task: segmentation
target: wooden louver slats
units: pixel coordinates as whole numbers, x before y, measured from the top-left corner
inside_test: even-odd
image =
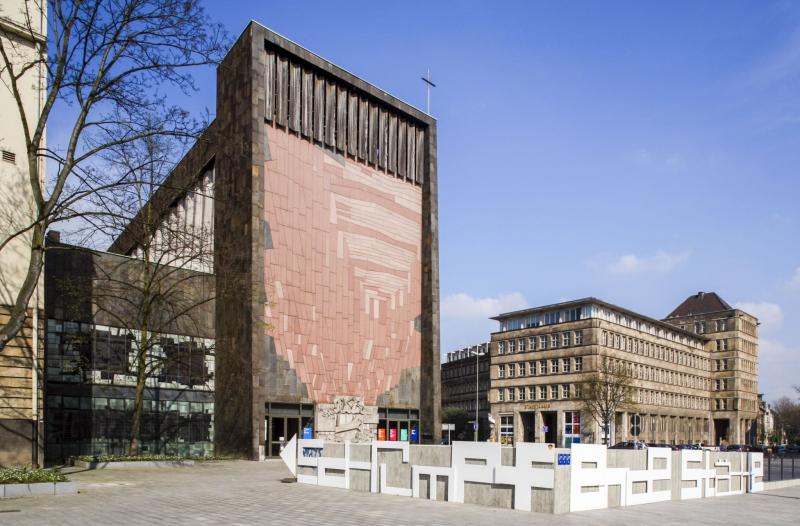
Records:
[[[403,113],[366,93],[361,92],[324,71],[320,71],[269,48],[266,52],[264,78],[265,88],[264,99],[265,117],[267,121],[296,133],[306,139],[380,169],[418,185],[423,183],[426,170],[426,128]]]

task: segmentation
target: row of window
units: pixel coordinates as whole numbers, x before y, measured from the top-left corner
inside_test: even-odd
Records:
[[[496,389],[496,402],[502,402],[552,400],[580,399],[582,396],[582,389],[580,384],[556,384],[552,385],[546,385]]]
[[[738,383],[739,389],[755,393],[757,385],[755,381],[741,378],[737,379],[730,377],[732,378],[720,378],[714,380],[714,391],[720,391],[733,390],[737,388],[736,386]]]
[[[593,306],[586,306],[577,308],[550,311],[537,313],[515,318],[500,321],[500,330],[502,332],[543,326],[576,321],[593,317],[593,310],[597,308]]]
[[[675,408],[706,410],[709,406],[709,399],[707,398],[673,393],[667,392],[638,389],[635,393],[635,400],[637,404],[664,406]]]
[[[600,319],[665,339],[681,343],[699,349],[703,348],[702,342],[697,339],[672,331],[665,327],[656,325],[651,322],[635,318],[598,305],[588,305],[583,307],[543,312],[508,319],[500,321],[500,332],[509,331],[593,318]]]
[[[742,332],[751,336],[756,336],[756,330],[757,324],[753,323],[742,318],[740,322]]]
[[[125,411],[134,411],[134,398],[83,397],[63,395],[48,395],[47,400],[47,409],[100,410]],[[214,402],[196,402],[173,400],[159,400],[143,399],[143,412],[161,413],[174,412],[180,414],[202,413],[214,414]]]
[[[582,357],[576,357],[572,358],[567,358],[521,362],[514,364],[497,365],[497,378],[507,378],[553,374],[577,372],[582,372]]]
[[[473,359],[472,363],[468,363],[458,366],[450,366],[442,367],[442,379],[449,379],[475,375],[475,364]],[[488,371],[489,365],[488,360],[484,360],[479,363],[479,371],[484,372]]]
[[[688,337],[685,335],[674,332],[663,326],[657,326],[650,322],[639,320],[623,314],[604,308],[599,308],[596,313],[596,317],[604,320],[613,323],[655,336],[676,342],[699,349],[703,348],[701,341],[695,338]]]
[[[697,334],[701,334],[708,333],[711,326],[715,329],[711,332],[723,332],[728,330],[728,319],[706,320],[694,322],[693,331]],[[685,325],[681,326],[685,330],[691,330],[691,326]]]
[[[461,409],[468,412],[475,412],[475,401],[473,398],[472,400],[450,401],[443,405],[443,407]],[[488,401],[481,398],[479,406],[479,411],[484,411],[488,410]]]
[[[756,355],[758,349],[756,343],[744,339],[740,339],[741,349],[745,352],[752,355]]]
[[[606,331],[602,331],[601,342],[604,346],[625,351],[642,356],[669,362],[679,365],[683,365],[703,370],[709,370],[709,359],[699,357],[687,352],[681,351],[646,341]]]
[[[469,381],[452,384],[443,384],[442,389],[443,395],[449,396],[458,395],[470,394],[474,395],[476,386],[474,382],[467,382]],[[485,381],[479,382],[479,389],[485,392],[489,387],[489,382]]]
[[[46,374],[49,379],[65,382],[81,383],[135,385],[135,369],[138,352],[139,331],[53,319],[48,319],[46,347]],[[169,334],[153,334],[154,343],[148,350],[146,359],[150,373],[148,377],[148,386],[167,388],[188,388],[202,390],[212,390],[215,370],[214,340]]]
[[[507,340],[498,342],[498,354],[513,354],[517,352],[521,352],[551,349],[569,347],[575,345],[583,345],[582,330],[548,334]]]

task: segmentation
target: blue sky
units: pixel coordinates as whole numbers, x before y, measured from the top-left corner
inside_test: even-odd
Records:
[[[571,2],[403,2],[402,6],[369,2],[252,2],[208,2],[209,12],[237,35],[252,18],[418,107],[425,107],[425,90],[419,78],[429,67],[436,83],[431,107],[439,126],[440,240],[443,351],[485,340],[496,325],[485,318],[506,310],[593,295],[654,317],[663,317],[687,296],[698,291],[716,291],[731,304],[738,304],[761,319],[760,389],[770,400],[789,393],[800,378],[800,231],[800,4],[793,2]],[[213,110],[214,86],[209,81],[198,99]]]
[[[442,334],[442,351],[486,340],[495,326],[487,317],[504,311],[593,295],[653,317],[663,317],[691,293],[713,290],[761,319],[760,389],[771,400],[790,393],[800,380],[800,250],[798,246],[800,177],[800,2],[413,2],[225,2],[207,1],[208,12],[237,36],[251,18],[422,109],[426,95],[419,77],[430,67],[436,87],[431,111],[438,120]],[[199,72],[200,91],[188,103],[192,109],[215,108],[214,71]]]

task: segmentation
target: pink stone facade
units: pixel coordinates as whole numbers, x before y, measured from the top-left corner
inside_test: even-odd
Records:
[[[376,404],[377,397],[397,386],[404,370],[420,368],[421,346],[418,318],[421,312],[421,269],[422,191],[420,187],[324,149],[283,130],[267,126],[269,153],[265,166],[265,192],[264,213],[271,232],[272,246],[265,249],[266,333],[274,338],[277,355],[287,362],[307,388],[310,402],[331,403],[337,395],[360,396],[368,406]]]

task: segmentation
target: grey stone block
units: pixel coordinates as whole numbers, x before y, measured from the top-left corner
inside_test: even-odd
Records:
[[[69,482],[61,482],[55,483],[55,487],[54,490],[56,495],[78,494],[78,487],[76,482],[67,481]]]
[[[53,495],[55,491],[54,487],[54,483],[34,483],[28,484],[29,490],[31,495]]]

